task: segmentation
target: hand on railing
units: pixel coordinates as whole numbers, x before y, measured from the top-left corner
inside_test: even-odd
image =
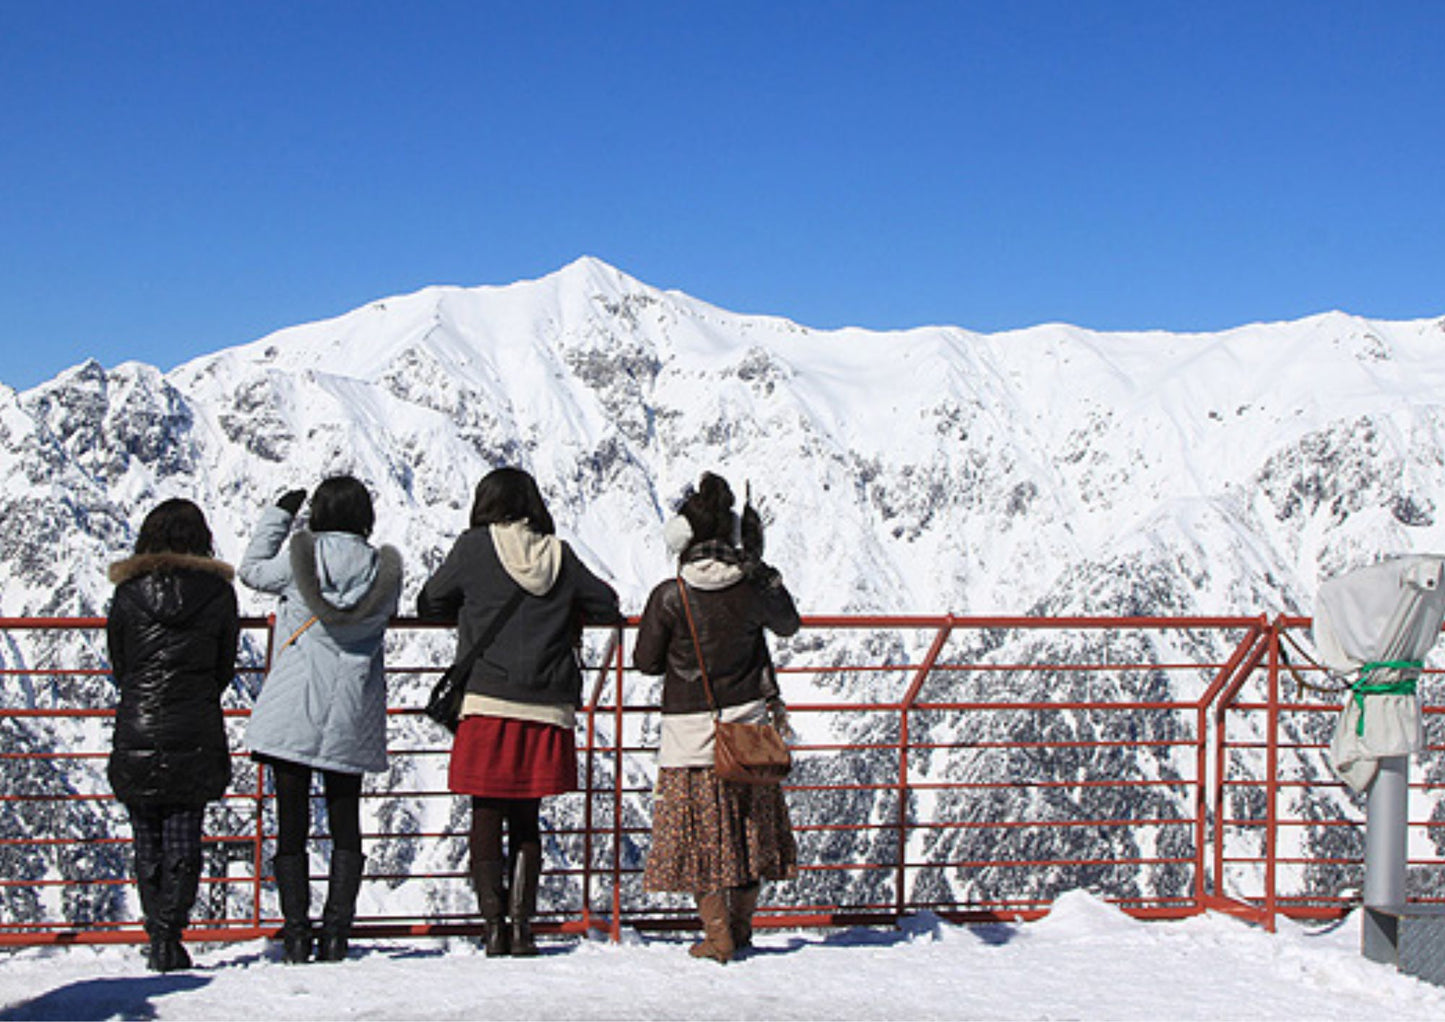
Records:
[[[782,699],[776,697],[769,700],[767,705],[770,721],[786,741],[793,741],[796,737],[796,733],[791,726],[787,709]]]

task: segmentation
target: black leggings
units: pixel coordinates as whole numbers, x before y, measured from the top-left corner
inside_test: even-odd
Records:
[[[306,852],[310,826],[310,796],[312,768],[301,764],[267,757],[265,763],[271,767],[276,796],[278,825],[277,854],[293,854]],[[334,849],[361,853],[360,814],[359,810],[362,775],[321,770],[328,826]]]
[[[516,799],[474,797],[472,799],[472,814],[469,841],[473,861],[497,861],[502,859],[502,832],[504,823],[509,836],[509,849],[513,856],[523,843],[540,844],[540,798]]]

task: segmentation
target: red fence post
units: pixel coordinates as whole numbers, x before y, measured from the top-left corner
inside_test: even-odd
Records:
[[[617,674],[619,693],[621,688],[621,628],[619,627],[604,650],[590,696],[584,708],[586,719],[586,739],[582,791],[583,796],[582,873],[582,923],[584,934],[592,930],[592,890],[595,867],[593,861],[594,848],[593,841],[595,813],[594,802],[596,795],[595,774],[597,739],[597,713],[611,670],[612,657],[615,650],[619,659],[619,669]],[[614,897],[613,915],[615,924],[616,906]]]
[[[596,734],[596,707],[604,676],[599,676],[592,695],[584,709],[586,716],[586,744],[583,773],[582,890],[582,922],[584,934],[590,933],[592,926],[593,830],[594,808],[594,777]]]
[[[910,788],[908,765],[910,742],[909,714],[923,685],[931,674],[942,650],[951,635],[953,618],[950,614],[949,621],[940,627],[924,660],[918,669],[899,707],[900,719],[899,750],[899,772],[897,786],[898,808],[897,812],[898,822],[895,904],[896,918],[901,921],[906,912],[907,898],[907,844],[909,832],[909,818],[908,807]]]
[[[1212,705],[1215,723],[1213,732],[1215,759],[1214,798],[1214,857],[1213,898],[1218,905],[1225,907],[1236,904],[1226,892],[1226,825],[1227,821],[1226,778],[1228,767],[1227,713],[1240,690],[1261,661],[1267,648],[1268,622],[1262,615],[1251,628],[1217,680],[1206,695],[1205,701]]]
[[[623,732],[624,728],[624,694],[623,645],[619,628],[616,640],[617,671],[614,724],[613,833],[612,914],[609,936],[613,943],[620,943],[622,906],[621,899],[622,871],[624,752]]]
[[[264,872],[264,829],[265,775],[263,764],[255,761],[255,775],[254,802],[255,822],[253,856],[252,898],[253,912],[251,923],[254,929],[260,929],[262,918],[262,879]],[[269,673],[273,657],[275,614],[267,616],[266,644],[262,678]]]
[[[1268,698],[1266,754],[1266,813],[1265,912],[1264,928],[1269,932],[1275,931],[1278,900],[1279,772],[1279,732],[1280,716],[1279,683],[1281,618],[1271,623],[1268,632]]]

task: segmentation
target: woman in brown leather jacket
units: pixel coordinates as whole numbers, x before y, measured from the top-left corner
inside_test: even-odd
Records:
[[[678,577],[661,582],[651,594],[641,619],[633,659],[639,672],[664,675],[661,742],[651,847],[644,875],[645,890],[694,893],[705,936],[689,953],[725,963],[751,942],[751,923],[762,879],[787,879],[796,873],[796,848],[781,787],[719,781],[713,770],[713,717],[695,650],[700,647],[717,706],[726,721],[762,722],[783,712],[764,631],[790,636],[801,626],[795,606],[778,573],[761,561],[761,524],[750,506],[741,520],[732,512],[734,497],[725,480],[708,472],[665,530],[670,549],[679,555]],[[688,628],[688,608],[697,628],[697,648]]]

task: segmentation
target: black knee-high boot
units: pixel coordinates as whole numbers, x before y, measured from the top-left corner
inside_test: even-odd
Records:
[[[136,853],[136,879],[144,927],[150,940],[147,951],[148,967],[154,971],[158,971],[157,954],[162,939],[161,898],[162,864],[159,858],[147,856],[137,844]]]
[[[317,948],[317,960],[322,961],[340,961],[346,959],[349,949],[349,938],[355,912],[355,907],[366,857],[360,852],[334,848],[331,859],[327,895],[322,911],[320,936]]]
[[[154,927],[151,931],[151,957],[150,968],[155,971],[167,972],[191,968],[193,962],[181,941],[182,932],[189,922],[190,914],[198,892],[201,861],[198,849],[194,854],[182,856],[167,856],[160,864],[158,900]]]
[[[283,919],[283,961],[292,964],[309,962],[312,952],[312,935],[309,917],[310,895],[309,858],[305,852],[278,854],[273,857],[273,866]]]
[[[535,912],[541,865],[541,845],[535,842],[523,842],[515,849],[511,872],[511,888],[509,893],[510,927],[510,953],[515,956],[531,956],[539,953],[530,926]]]
[[[506,892],[504,884],[504,862],[500,860],[479,860],[474,858],[471,862],[471,878],[484,928],[482,943],[487,957],[506,956],[510,950],[506,922]]]

